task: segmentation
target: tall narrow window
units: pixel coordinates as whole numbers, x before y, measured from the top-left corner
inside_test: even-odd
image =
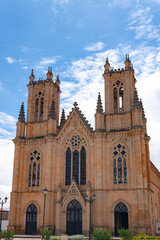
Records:
[[[124,157],[123,163],[124,161],[123,167],[124,165],[124,183],[127,183],[127,170],[126,163],[126,159]]]
[[[81,180],[80,184],[82,185],[85,185],[86,183],[86,151],[84,147],[84,145],[81,150],[81,169],[80,173],[81,175],[81,179],[80,182]]]
[[[114,113],[117,113],[118,112],[117,107],[117,102],[118,98],[117,93],[117,88],[114,88],[113,92],[114,100]]]
[[[120,156],[118,159],[118,183],[122,183],[122,160]]]
[[[127,157],[126,150],[124,146],[120,144],[118,144],[115,148],[114,146],[113,155],[113,174],[114,184],[117,184],[118,181],[118,185],[119,184],[126,183],[127,183],[127,165],[126,161]],[[118,176],[118,180],[117,179]]]
[[[35,102],[35,120],[37,121],[38,120],[38,116],[39,106],[39,99],[37,98]]]
[[[31,174],[32,168],[32,164],[30,162],[29,167],[29,182],[28,186],[31,186]]]
[[[123,88],[122,86],[119,90],[119,108],[120,112],[123,112]]]
[[[32,182],[32,186],[35,186],[36,182],[36,162],[34,162],[33,165],[33,175]]]
[[[43,111],[44,103],[44,98],[41,98],[40,103],[40,117],[44,116],[43,115]]]
[[[37,177],[37,186],[39,186],[40,180],[40,163],[38,163]]]
[[[73,176],[74,180],[78,183],[76,184],[79,184],[79,153],[76,149],[73,153]]]
[[[71,151],[69,147],[66,152],[66,174],[65,183],[66,185],[70,185],[71,181]]]
[[[114,166],[113,170],[114,178],[114,184],[118,183],[117,182],[117,174],[116,163],[116,159],[114,159]]]
[[[40,154],[36,149],[35,151],[31,153],[29,160],[29,175],[28,186],[31,187],[31,186],[33,187],[38,186],[36,187],[40,186],[40,161],[41,159]]]

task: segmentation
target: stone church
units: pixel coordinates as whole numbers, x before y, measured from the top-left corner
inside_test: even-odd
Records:
[[[59,75],[54,82],[52,68],[48,69],[45,80],[36,80],[32,69],[28,89],[28,98],[27,117],[25,121],[24,106],[22,102],[18,120],[16,136],[14,140],[15,147],[13,177],[10,208],[9,228],[17,233],[36,234],[43,228],[52,230],[53,234],[81,234],[88,235],[90,227],[90,215],[92,229],[107,229],[116,235],[119,228],[123,227],[131,230],[135,234],[142,232],[155,235],[156,223],[160,221],[160,173],[150,160],[149,149],[150,138],[147,134],[146,119],[142,102],[139,98],[135,85],[136,81],[132,64],[127,54],[123,69],[112,69],[107,58],[105,63],[103,77],[104,77],[105,105],[103,110],[100,92],[98,95],[97,106],[95,106],[95,129],[93,129],[75,102],[69,115],[66,119],[64,109],[59,122],[60,96],[60,84]],[[49,191],[44,196],[44,187]]]

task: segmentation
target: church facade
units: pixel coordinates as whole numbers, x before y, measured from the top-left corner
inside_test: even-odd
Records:
[[[48,69],[46,80],[35,81],[35,77],[32,70],[28,87],[28,98],[27,119],[25,120],[23,103],[22,103],[18,120],[16,136],[14,140],[15,148],[9,223],[8,228],[18,233],[38,234],[41,228],[50,229],[57,235],[65,233],[89,235],[90,217],[90,206],[91,208],[91,219],[92,229],[107,229],[116,235],[119,228],[124,227],[130,229],[135,234],[142,232],[155,235],[156,224],[160,219],[160,173],[150,161],[149,150],[149,142],[150,138],[147,134],[145,115],[142,102],[138,97],[135,85],[136,81],[134,74],[134,69],[127,54],[124,68],[111,70],[108,58],[104,67],[104,74],[105,106],[103,111],[100,92],[98,97],[95,115],[95,131],[90,125],[75,102],[67,119],[63,109],[59,125],[60,92],[61,94],[59,75],[54,82],[52,68]],[[45,186],[48,190],[46,196],[44,217],[44,190]]]

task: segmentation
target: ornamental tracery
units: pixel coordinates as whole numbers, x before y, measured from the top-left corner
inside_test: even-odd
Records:
[[[119,143],[118,145],[114,147],[113,152],[113,168],[114,184],[120,183],[118,184],[127,183],[127,165],[126,160],[127,158],[127,154],[125,146]]]
[[[33,186],[33,187],[41,185],[40,184],[40,167],[41,157],[40,153],[36,150],[35,150],[30,154],[29,161],[29,176],[28,185],[29,187]]]

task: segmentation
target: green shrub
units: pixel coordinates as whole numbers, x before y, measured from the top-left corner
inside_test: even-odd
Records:
[[[51,230],[50,230],[44,229],[46,230],[41,230],[40,233],[43,240],[50,240],[51,234]]]
[[[143,235],[135,237],[134,236],[133,240],[160,240],[160,237],[154,236],[150,236],[146,235],[142,236]]]
[[[137,234],[137,237],[145,237],[147,235],[145,233],[141,232]]]
[[[73,236],[69,236],[68,239],[69,240],[84,240],[86,238],[82,235],[71,235]]]
[[[53,237],[50,239],[55,240],[60,240],[60,237]]]
[[[92,233],[92,238],[94,238],[96,240],[111,240],[112,237],[110,231],[106,230],[94,230],[93,235]]]
[[[124,240],[132,240],[133,236],[133,233],[131,231],[127,229],[122,228],[118,230],[119,236]]]
[[[14,237],[14,232],[10,230],[5,230],[7,231],[1,231],[0,233],[0,237],[5,239],[6,240],[12,240]]]

